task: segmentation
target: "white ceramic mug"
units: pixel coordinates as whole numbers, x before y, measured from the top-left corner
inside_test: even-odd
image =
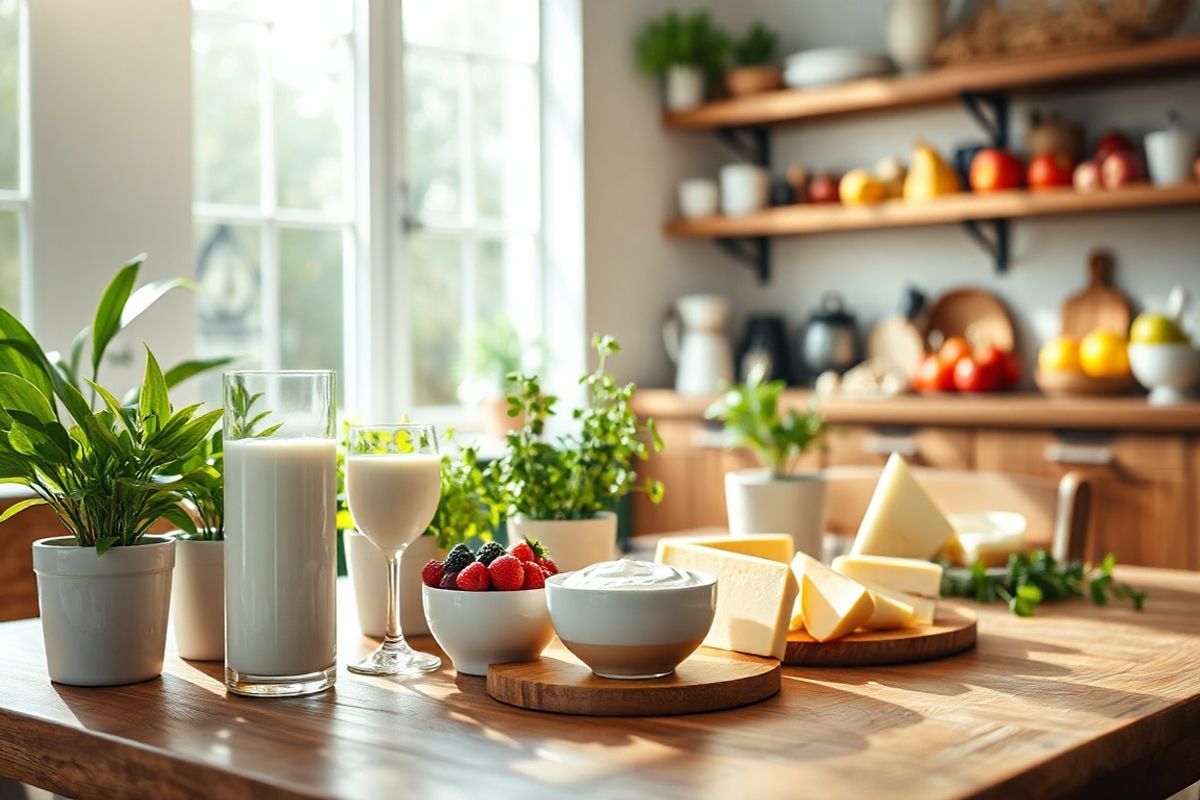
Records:
[[[769,176],[765,169],[753,164],[739,163],[723,166],[720,172],[721,206],[723,213],[730,216],[738,216],[750,214],[764,208],[767,204],[769,189]]]
[[[1200,135],[1172,126],[1164,130],[1148,133],[1145,137],[1145,147],[1149,172],[1152,183],[1157,186],[1164,186],[1185,183],[1192,180],[1193,161],[1200,150]]]
[[[690,219],[708,217],[716,214],[718,207],[718,187],[714,180],[706,178],[694,178],[682,181],[679,186],[678,193],[678,200],[680,212],[684,218]]]

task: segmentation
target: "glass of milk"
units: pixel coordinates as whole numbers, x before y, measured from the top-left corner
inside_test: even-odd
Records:
[[[249,695],[288,696],[313,693],[333,686],[336,675],[336,403],[335,378],[333,371],[231,371],[224,374],[225,564],[226,633],[225,682],[232,693]]]
[[[434,426],[417,424],[354,426],[350,429],[345,463],[347,501],[357,529],[382,551],[388,571],[388,607],[386,631],[382,645],[366,659],[348,666],[352,672],[373,675],[414,675],[439,669],[441,661],[437,656],[414,651],[404,640],[400,627],[400,556],[410,543],[425,532],[434,517],[440,499],[441,481],[441,460]]]

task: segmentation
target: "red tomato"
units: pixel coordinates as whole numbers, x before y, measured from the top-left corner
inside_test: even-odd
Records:
[[[1073,165],[1067,156],[1059,153],[1045,153],[1036,157],[1030,162],[1027,173],[1027,181],[1030,188],[1035,190],[1045,188],[1071,185],[1074,173]]]
[[[971,348],[965,338],[956,336],[945,339],[939,351],[938,356],[942,362],[952,367],[960,360],[971,355]]]
[[[1004,364],[1002,385],[1008,388],[1015,388],[1020,384],[1021,378],[1021,367],[1020,360],[1016,353],[1007,351],[1004,355]]]
[[[913,380],[914,388],[920,392],[951,392],[955,390],[953,370],[953,365],[944,362],[935,354],[928,354],[918,368]]]
[[[999,148],[988,148],[978,152],[972,161],[969,174],[969,182],[972,189],[977,192],[988,192],[1016,188],[1021,185],[1023,168],[1021,162],[1014,154]]]
[[[1110,155],[1117,152],[1129,152],[1134,150],[1134,146],[1131,140],[1125,135],[1117,131],[1110,130],[1102,135],[1097,141],[1093,159],[1098,163],[1102,162]]]
[[[981,366],[972,358],[963,358],[955,365],[953,377],[955,387],[962,392],[987,392],[995,390],[998,384],[999,376],[994,368]]]
[[[977,369],[984,374],[983,380],[985,384],[990,384],[991,388],[982,391],[989,391],[1008,386],[1007,377],[1009,354],[991,345],[987,345],[977,350],[973,358],[976,364]]]

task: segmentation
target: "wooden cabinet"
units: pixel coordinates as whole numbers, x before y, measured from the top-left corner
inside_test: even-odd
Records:
[[[891,453],[898,452],[912,464],[943,469],[971,469],[974,455],[973,432],[968,429],[935,427],[850,425],[834,427],[827,440],[828,446],[825,462],[826,466],[857,465],[883,465]]]

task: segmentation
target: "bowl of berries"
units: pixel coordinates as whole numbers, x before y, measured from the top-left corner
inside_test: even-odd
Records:
[[[558,572],[557,566],[537,541],[523,540],[506,549],[496,542],[484,544],[476,553],[464,544],[455,545],[443,560],[427,562],[422,572],[424,611],[430,632],[460,674],[486,676],[488,664],[532,661],[537,660],[554,635],[546,600],[545,579]]]

